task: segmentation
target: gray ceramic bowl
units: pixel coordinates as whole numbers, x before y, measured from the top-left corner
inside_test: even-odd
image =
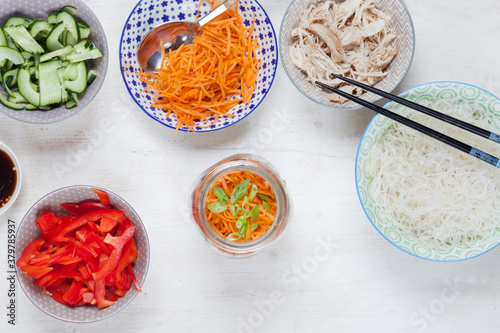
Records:
[[[17,232],[17,260],[26,246],[41,235],[35,223],[37,217],[47,211],[51,212],[57,215],[68,215],[67,211],[59,205],[65,202],[78,202],[90,199],[98,199],[92,188],[96,188],[107,192],[114,208],[124,211],[126,215],[136,227],[134,237],[137,247],[137,263],[134,267],[134,272],[141,287],[145,281],[149,265],[150,251],[149,242],[145,227],[136,211],[122,198],[110,191],[94,186],[71,186],[56,190],[46,195],[33,205],[23,219]],[[111,306],[100,310],[95,307],[84,306],[75,308],[60,304],[50,297],[44,294],[43,289],[33,284],[33,279],[28,277],[18,270],[18,280],[24,292],[34,305],[47,314],[57,319],[70,322],[81,323],[95,322],[110,317],[123,309],[137,296],[138,292],[133,285],[122,299],[121,298]]]
[[[68,118],[76,114],[85,108],[94,98],[98,93],[104,81],[108,65],[108,47],[106,37],[103,29],[99,21],[92,11],[83,1],[77,0],[11,0],[3,2],[0,8],[0,26],[3,27],[9,17],[16,16],[26,17],[41,20],[46,20],[51,11],[56,11],[67,5],[76,7],[78,11],[77,18],[86,22],[91,28],[91,34],[88,39],[96,45],[102,52],[104,56],[98,59],[94,60],[88,62],[89,68],[96,70],[98,74],[96,80],[81,94],[79,94],[80,101],[77,107],[70,109],[66,109],[64,105],[49,111],[18,111],[10,109],[0,104],[0,111],[10,117],[27,123],[44,124],[57,122]]]
[[[284,15],[280,31],[280,57],[284,68],[289,78],[298,90],[308,98],[316,102],[325,106],[337,109],[357,109],[362,107],[356,103],[351,101],[342,104],[331,102],[329,99],[330,93],[323,90],[317,87],[307,80],[307,76],[294,65],[289,54],[289,48],[292,44],[291,33],[298,25],[302,14],[310,5],[325,1],[323,0],[293,0]],[[391,17],[391,25],[394,31],[398,36],[393,43],[399,44],[400,50],[398,54],[387,68],[388,75],[374,86],[379,89],[390,92],[402,81],[409,69],[412,62],[414,53],[415,37],[414,28],[410,15],[402,1],[398,0],[374,0],[376,6]],[[362,95],[364,99],[370,102],[375,102],[382,99],[378,96],[370,93],[366,93]]]

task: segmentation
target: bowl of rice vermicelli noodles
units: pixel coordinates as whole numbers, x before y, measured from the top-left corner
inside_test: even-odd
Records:
[[[473,258],[490,250],[500,243],[500,169],[496,168],[383,116],[376,115],[366,129],[359,145],[356,162],[356,182],[358,194],[365,213],[373,225],[387,240],[400,249],[417,257],[437,261],[455,261]],[[437,82],[420,85],[404,92],[399,96],[462,120],[495,133],[500,133],[500,99],[478,87],[456,82]],[[393,102],[389,102],[384,107],[447,135],[481,149],[495,156],[500,156],[500,145],[425,115]]]

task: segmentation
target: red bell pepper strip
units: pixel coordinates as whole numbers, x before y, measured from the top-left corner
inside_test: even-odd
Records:
[[[94,299],[94,293],[92,292],[86,292],[82,294],[83,303],[86,304],[90,304]]]
[[[62,223],[58,225],[54,231],[54,240],[57,242],[68,242],[66,235],[78,228],[90,222],[94,222],[104,217],[114,218],[118,218],[124,214],[124,212],[119,210],[113,209],[106,209],[92,212],[81,216],[74,219],[68,223]]]
[[[42,266],[25,266],[21,267],[22,272],[29,277],[37,279],[43,276],[53,270],[53,268],[52,267]]]
[[[29,262],[34,256],[36,251],[39,251],[46,242],[44,238],[40,237],[40,238],[36,239],[26,246],[26,247],[23,251],[21,257],[17,260],[16,264],[18,268],[19,267],[27,266]]]
[[[105,297],[106,299],[114,302],[118,300],[118,297],[115,293],[116,288],[114,287],[110,287],[112,288],[106,288]]]
[[[123,297],[126,293],[129,290],[127,289],[117,289],[115,292],[115,294],[119,296],[119,297]]]
[[[115,236],[119,236],[123,234],[128,227],[132,225],[131,221],[127,218],[123,219],[120,219],[120,221],[118,229],[115,235]]]
[[[47,286],[52,284],[56,279],[65,278],[71,278],[79,280],[82,280],[82,276],[79,272],[75,271],[77,264],[73,264],[65,266],[59,265],[54,266],[52,270],[48,273],[41,277],[35,280],[34,284],[40,286]]]
[[[92,189],[92,191],[98,195],[101,203],[108,206],[110,205],[110,200],[109,196],[106,192],[96,189]]]
[[[29,262],[30,266],[31,265],[37,266],[38,263],[42,262],[46,262],[51,259],[49,258],[52,257],[48,254],[47,254],[40,252],[35,252],[33,257]]]
[[[62,296],[63,300],[70,304],[71,305],[75,305],[78,301],[80,298],[80,292],[82,288],[83,284],[83,282],[81,281],[73,280],[70,287],[66,293]]]
[[[94,232],[90,232],[85,241],[83,244],[84,245],[95,250],[99,255],[103,253],[103,251],[106,255],[110,255],[112,251],[112,247],[107,244],[104,243],[104,237],[100,236],[96,233]]]
[[[105,209],[109,209],[111,207],[108,205],[106,205],[99,202],[84,202],[79,204],[69,203],[63,203],[59,205],[66,209],[69,213],[77,217],[96,211]]]
[[[97,232],[99,231],[97,226],[94,222],[90,222],[87,224],[87,228],[88,227],[90,231]]]
[[[137,256],[137,250],[135,240],[132,238],[124,247],[122,252],[122,256],[119,263],[116,268],[114,273],[115,275],[115,279],[118,281],[121,273],[127,266],[135,261]]]
[[[97,302],[98,309],[99,308],[101,308],[108,307],[114,304],[114,302],[105,299],[105,292],[106,294],[105,287],[105,281],[102,279],[96,281],[95,286],[94,296]]]
[[[136,227],[133,225],[129,225],[125,231],[120,235],[115,237],[108,233],[104,239],[104,243],[108,244],[114,247],[115,248],[121,247],[122,248],[133,236],[135,232]]]
[[[89,229],[84,226],[77,230],[75,234],[76,238],[82,242],[84,242],[85,241],[87,236],[89,235],[90,231]]]
[[[111,231],[118,223],[118,220],[105,217],[103,217],[102,219],[101,217],[99,229],[102,233],[107,233]]]
[[[111,254],[99,271],[92,273],[92,275],[95,281],[102,280],[111,273],[118,264],[119,263],[124,245],[132,239],[135,231],[135,226],[131,225],[125,231],[122,236],[114,237],[108,233],[105,238],[103,242],[113,246],[114,248]]]
[[[60,303],[64,305],[71,305],[63,299],[63,295],[68,291],[70,287],[68,283],[65,283],[64,281],[58,284],[45,288],[44,289],[46,294],[50,295],[53,299]]]
[[[121,274],[120,279],[117,281],[116,286],[118,289],[129,290],[132,284],[132,279],[130,275],[127,270],[123,270]]]
[[[78,264],[78,268],[83,280],[86,281],[90,279],[92,277],[91,274],[88,269],[84,264],[80,264],[79,266]]]
[[[134,284],[134,285],[139,292],[142,292],[140,285],[137,280],[134,273],[132,268],[130,264],[128,266],[128,271],[131,277]]]
[[[44,265],[49,266],[57,264],[67,265],[82,261],[83,259],[79,256],[74,255],[75,251],[74,247],[65,246],[60,248],[61,249],[57,251],[46,261],[41,261],[36,264],[38,266]]]
[[[95,288],[96,282],[93,280],[89,280],[87,283],[87,284],[89,288],[93,293],[95,292]]]
[[[53,213],[47,212],[37,218],[36,222],[35,222],[42,235],[45,239],[50,238],[50,232],[64,219],[61,217],[55,216]]]

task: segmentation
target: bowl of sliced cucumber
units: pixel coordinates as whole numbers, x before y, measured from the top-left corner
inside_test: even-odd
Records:
[[[44,124],[57,122],[68,118],[85,108],[98,93],[104,81],[108,65],[108,46],[104,31],[98,19],[88,6],[79,0],[22,0],[18,1],[8,1],[0,7],[0,111],[10,117],[27,123]]]

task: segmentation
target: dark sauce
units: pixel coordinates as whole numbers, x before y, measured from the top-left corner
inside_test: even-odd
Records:
[[[14,193],[17,183],[17,173],[15,165],[13,161],[9,155],[4,151],[0,149],[0,208],[7,204],[7,203],[11,198]]]

